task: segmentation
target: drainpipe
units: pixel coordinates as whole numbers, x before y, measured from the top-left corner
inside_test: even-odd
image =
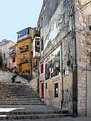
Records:
[[[75,16],[75,9],[74,11],[75,5],[75,0],[71,0],[71,6],[72,12],[71,16],[72,26],[72,30],[71,35],[72,33],[73,48],[73,65],[72,63],[73,67],[72,65],[73,77],[73,116],[76,117],[78,112],[77,111],[77,100],[78,94],[77,90],[78,92],[77,87],[78,83],[77,70],[77,51],[76,38],[76,29]]]
[[[37,92],[39,95],[40,91],[39,87],[40,83],[40,73],[39,68],[39,64],[41,60],[41,28],[39,28],[40,36],[40,58],[38,60],[38,72],[37,85]]]
[[[63,106],[64,97],[64,93],[63,84],[63,65],[62,52],[62,42],[61,44],[61,73],[62,85],[62,95],[61,106],[61,110]]]
[[[91,65],[91,51],[90,53],[90,67]]]
[[[37,92],[39,95],[39,75],[40,77],[39,68],[39,61],[41,60],[38,60],[38,73],[37,84]]]

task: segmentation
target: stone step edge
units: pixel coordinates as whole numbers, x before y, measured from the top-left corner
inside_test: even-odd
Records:
[[[13,111],[9,112],[0,112],[0,115],[11,115],[9,114],[14,115],[28,114],[69,114],[69,112],[65,110],[66,111],[60,110],[61,111],[54,110],[56,111],[38,111],[34,112],[36,111],[33,112],[29,111],[31,112],[27,111],[15,111],[11,112]]]
[[[0,119],[2,120],[5,119],[3,120],[8,119],[40,119],[51,118],[59,117],[63,117],[67,116],[65,117],[69,116],[73,116],[70,114],[56,114],[52,113],[54,114],[37,114],[23,115],[0,115]]]
[[[47,105],[44,103],[33,103],[35,104],[30,103],[28,104],[0,104],[1,106],[4,105]]]

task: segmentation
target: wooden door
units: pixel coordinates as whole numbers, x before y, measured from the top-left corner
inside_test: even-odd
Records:
[[[44,99],[44,83],[42,83],[41,86],[41,98]]]

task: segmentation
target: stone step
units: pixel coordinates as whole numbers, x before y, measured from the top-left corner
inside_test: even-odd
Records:
[[[16,100],[0,100],[0,104],[2,102],[7,102],[5,103],[10,102],[44,102],[41,100],[18,100],[14,99]]]
[[[37,100],[33,101],[0,101],[0,104],[28,104],[37,103],[40,104],[38,103],[43,103],[44,105],[44,102],[40,101],[35,101]]]
[[[18,111],[6,112],[0,112],[0,115],[24,115],[37,114],[67,114],[67,112],[65,111],[50,111],[48,112],[49,111],[44,112],[46,111],[42,112],[36,112],[38,111],[34,112],[28,112],[30,111],[26,112],[27,111],[23,112],[25,111],[20,111],[16,110]]]
[[[2,93],[7,94],[7,92],[5,91],[8,91],[9,94],[14,94],[18,92],[21,94],[23,93],[26,94],[28,93],[33,94],[37,94],[35,92],[30,90],[26,91],[21,91],[20,93],[20,90],[15,91],[17,92],[14,91],[14,92],[11,90],[5,90],[6,89],[2,90],[0,89],[1,90],[0,93],[4,92]]]
[[[54,114],[37,114],[23,115],[0,115],[0,120],[11,119],[44,119],[49,118],[62,117],[71,116],[67,114],[58,114],[52,113]]]
[[[21,99],[26,98],[41,98],[37,95],[38,96],[35,95],[31,96],[33,95],[27,96],[28,95],[24,96],[11,96],[13,95],[9,96],[6,96],[6,98],[3,94],[3,96],[0,96],[0,99],[5,98],[3,99],[8,98],[12,98],[10,99],[19,98],[23,98]]]
[[[23,97],[25,98],[21,97],[9,97],[11,98],[8,97],[0,98],[0,100],[7,100],[5,101],[10,100],[41,100],[41,99],[35,96],[36,97]]]
[[[47,105],[44,103],[1,103],[0,105]]]
[[[27,100],[32,101],[41,101],[41,99],[39,98],[7,98],[5,99],[1,99],[0,101],[29,101]]]
[[[7,98],[5,97],[9,98],[13,97],[11,98],[15,97],[13,98],[20,98],[18,97],[23,98],[37,98],[35,97],[39,98],[39,96],[37,95],[28,95],[30,96],[24,95],[20,95],[22,96],[16,95],[11,96],[13,95],[10,96],[6,95],[2,95],[4,96],[0,96],[1,100],[3,98]]]
[[[34,100],[36,101],[0,101],[0,105],[1,104],[5,103],[3,104],[7,104],[11,103],[9,104],[14,103],[20,103],[18,104],[23,103],[27,103],[25,104],[30,103],[45,103],[42,101],[38,101]]]

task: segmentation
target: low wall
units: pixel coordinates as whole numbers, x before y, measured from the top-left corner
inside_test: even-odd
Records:
[[[1,71],[0,69],[0,82],[12,82],[11,77],[12,79],[13,75],[16,75],[13,73],[11,73],[7,71]],[[15,82],[27,83],[29,82],[25,79],[21,77],[17,76],[15,80]]]
[[[34,90],[36,93],[37,91],[37,77],[36,77],[32,79],[29,84]]]

